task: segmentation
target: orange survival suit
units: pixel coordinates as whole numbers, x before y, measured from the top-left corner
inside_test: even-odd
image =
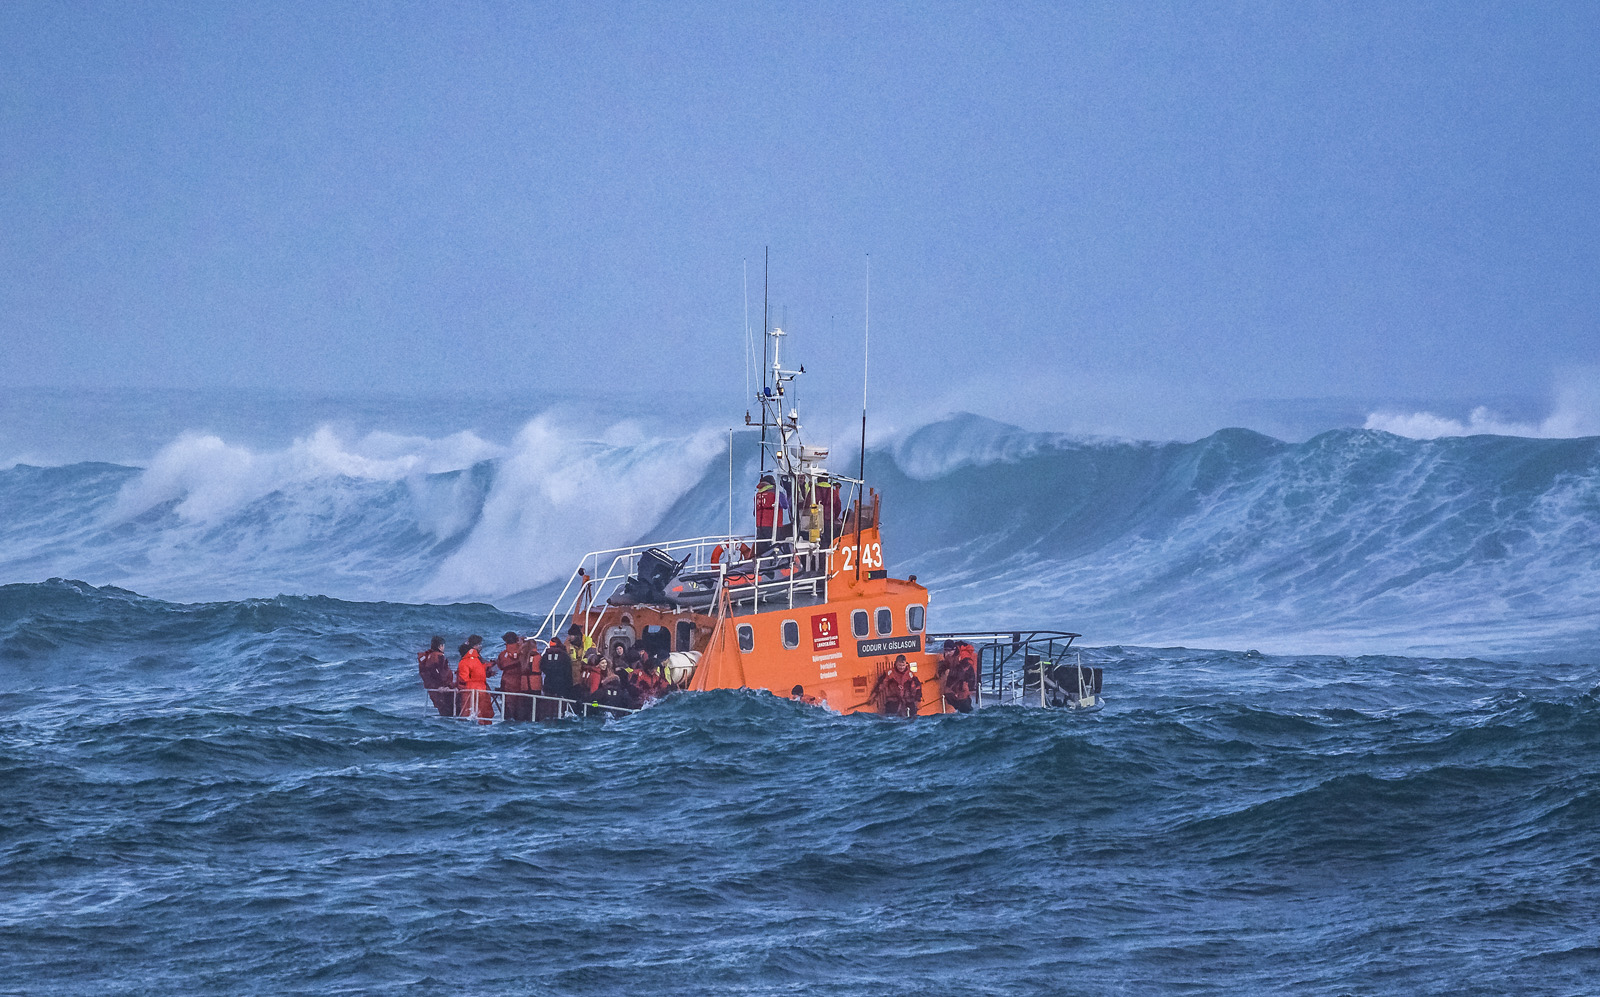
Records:
[[[922,697],[922,684],[919,678],[907,668],[903,671],[896,667],[892,667],[879,678],[878,687],[882,697],[882,712],[888,715],[901,716],[916,716]]]
[[[769,476],[764,476],[757,488],[755,496],[755,518],[758,540],[775,540],[782,527],[782,512],[779,506],[776,486]]]
[[[505,649],[495,658],[495,665],[501,669],[501,691],[507,693],[528,693],[536,690],[528,688],[532,680],[520,640],[507,643]],[[523,696],[509,695],[504,697],[503,712],[504,719],[508,721],[525,721],[533,719],[533,701]]]
[[[461,695],[459,715],[463,717],[477,717],[482,725],[490,723],[495,714],[492,698],[488,692],[487,675],[487,666],[482,660],[476,647],[471,647],[462,655],[457,670]]]

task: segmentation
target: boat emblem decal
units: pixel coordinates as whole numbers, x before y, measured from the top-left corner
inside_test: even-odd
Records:
[[[813,637],[813,650],[818,651],[833,649],[839,647],[839,637],[836,612],[822,614],[812,615],[811,622]]]

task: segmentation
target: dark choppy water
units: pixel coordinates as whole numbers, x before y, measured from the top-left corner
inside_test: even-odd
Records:
[[[186,607],[55,581],[0,588],[0,991],[24,993],[1018,993],[1592,993],[1600,976],[1600,668],[1411,658],[1258,657],[1230,652],[1104,648],[1090,653],[1106,667],[1110,706],[1095,717],[1014,708],[910,723],[834,715],[754,694],[682,695],[625,721],[480,729],[426,716],[408,649],[430,632],[494,634],[523,622],[485,607],[416,607],[288,598]]]

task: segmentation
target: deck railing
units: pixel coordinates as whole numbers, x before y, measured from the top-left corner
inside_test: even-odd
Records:
[[[1082,698],[1079,694],[1092,688],[1093,668],[1082,664],[1081,656],[1068,649],[1081,634],[1062,631],[997,631],[928,633],[926,646],[930,652],[937,653],[939,644],[946,640],[964,641],[973,645],[979,659],[979,680],[975,705],[1018,704],[1048,706],[1058,693],[1074,700]],[[1064,664],[1076,668],[1076,674],[1062,681],[1054,670]]]
[[[610,594],[610,589],[636,572],[640,556],[652,549],[688,559],[683,570],[691,572],[717,568],[718,581],[709,605],[713,611],[719,607],[733,553],[745,544],[759,549],[758,537],[726,535],[647,543],[596,551],[583,556],[532,637],[546,640],[556,635],[562,621],[588,611]],[[790,609],[796,605],[797,590],[808,589],[821,601],[826,601],[827,584],[839,546],[858,531],[858,520],[867,527],[877,526],[879,505],[876,494],[870,504],[850,503],[835,526],[833,542],[827,544],[810,542],[799,528],[797,519],[792,518],[781,535],[767,542],[788,547],[782,554],[772,550],[755,559],[750,602],[752,612],[759,608],[762,591],[781,590]],[[805,559],[821,568],[821,575],[799,579],[794,571],[786,579],[760,584],[760,570],[780,567],[786,558]],[[594,639],[599,613],[593,613],[585,635]],[[711,564],[711,553],[720,545],[727,553],[716,565]],[[835,480],[857,486],[861,483],[838,475]],[[739,610],[744,600],[739,600],[734,615],[743,615]]]
[[[735,550],[748,537],[706,536],[664,543],[646,543],[592,552],[584,556],[567,581],[538,630],[531,636],[535,639],[548,639],[556,635],[561,622],[593,607],[596,601],[604,599],[613,584],[619,584],[636,571],[639,557],[650,549],[658,549],[670,555],[688,555],[689,561],[684,568],[710,566],[710,554],[718,545]],[[598,625],[598,613],[596,619],[590,626]],[[593,639],[593,631],[586,634]]]
[[[529,708],[528,722],[597,716],[606,717],[623,716],[639,712],[638,708],[605,705],[562,697],[548,696],[541,693],[525,693],[494,690],[474,690],[452,687],[427,689],[430,707],[438,709],[432,698],[435,693],[448,695],[452,704],[451,718],[481,722],[486,719],[498,722],[508,722],[505,715],[505,700],[509,698],[518,703],[526,702]],[[462,703],[473,693],[490,698],[493,717],[483,718],[475,714],[461,714]],[[519,719],[510,722],[523,722]]]

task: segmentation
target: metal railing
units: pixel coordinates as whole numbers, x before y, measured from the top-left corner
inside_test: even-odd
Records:
[[[585,613],[593,617],[585,628],[585,635],[592,640],[599,625],[599,613],[592,612],[598,600],[606,599],[612,588],[636,573],[640,556],[654,548],[670,555],[688,555],[681,573],[716,569],[717,581],[707,608],[714,614],[720,606],[734,552],[745,544],[759,551],[763,542],[771,546],[788,545],[784,552],[769,551],[753,559],[749,613],[759,611],[763,589],[769,592],[779,586],[788,608],[794,608],[798,590],[809,588],[819,603],[827,600],[827,582],[833,572],[833,556],[862,520],[875,528],[879,514],[876,496],[871,504],[860,502],[859,481],[836,475],[835,480],[855,485],[855,501],[837,521],[831,543],[812,542],[803,535],[796,516],[775,537],[717,535],[662,542],[651,542],[591,552],[582,557],[531,638],[547,640],[556,635],[561,621]],[[820,567],[820,573],[791,571],[787,578],[761,585],[761,571],[781,568],[784,558],[793,558],[792,564],[799,565],[804,557]],[[710,553],[721,545],[726,555],[713,566]],[[739,615],[745,599],[735,599],[734,615]]]
[[[680,574],[716,570],[716,581],[704,610],[714,615],[727,588],[730,566],[748,563],[751,576],[747,597],[742,591],[733,600],[734,615],[758,611],[763,598],[793,607],[808,595],[820,602],[825,600],[840,535],[831,547],[805,540],[780,540],[785,549],[772,549],[746,562],[736,556],[741,546],[756,547],[757,538],[713,536],[661,543],[648,543],[588,553],[579,563],[531,638],[547,640],[558,634],[563,621],[582,615],[590,616],[584,634],[593,640],[599,628],[599,610],[615,587],[636,574],[640,556],[653,549],[670,555],[688,555]],[[762,571],[774,572],[782,569],[787,561],[793,568],[785,579],[761,582]],[[711,554],[719,545],[726,552],[718,562],[711,564]],[[802,565],[816,565],[811,570],[802,570]]]
[[[1053,630],[1018,630],[932,633],[926,635],[929,652],[937,653],[937,645],[946,640],[964,641],[972,645],[978,656],[978,686],[975,692],[976,706],[1006,704],[1048,706],[1059,704],[1089,706],[1099,704],[1099,692],[1094,687],[1095,669],[1082,665],[1081,654],[1068,650],[1080,634]],[[1069,654],[1076,655],[1076,689],[1070,677],[1063,686],[1055,670],[1065,663]]]
[[[597,716],[608,717],[629,715],[639,712],[640,708],[606,705],[563,697],[548,696],[541,693],[508,692],[497,690],[474,690],[452,687],[425,689],[431,705],[436,709],[438,704],[432,698],[437,694],[449,695],[452,706],[450,718],[466,721],[518,722],[556,720]],[[462,703],[474,694],[488,698],[492,715],[485,718],[476,713],[462,714]],[[525,717],[507,718],[505,714],[505,701],[508,697],[519,703],[527,701],[529,715]]]
[[[646,543],[592,552],[585,554],[556,599],[550,611],[532,636],[535,640],[554,637],[561,619],[570,618],[593,607],[597,599],[603,599],[613,583],[618,584],[636,572],[639,557],[649,550],[658,549],[670,555],[688,553],[689,557],[685,570],[692,564],[709,566],[710,554],[718,546],[734,551],[748,538],[721,536],[708,536],[662,543]],[[586,635],[592,639],[598,618],[586,630]],[[600,567],[603,562],[606,566],[603,574]],[[572,607],[563,613],[563,605]]]

